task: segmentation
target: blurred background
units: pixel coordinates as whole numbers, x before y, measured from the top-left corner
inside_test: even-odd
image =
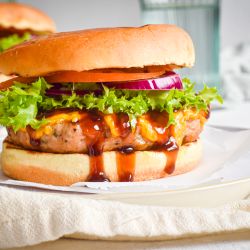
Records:
[[[250,100],[250,34],[249,30],[250,18],[250,0],[142,0],[70,0],[21,0],[15,2],[20,2],[29,4],[40,9],[53,18],[57,26],[57,31],[66,31],[89,28],[117,26],[137,26],[148,23],[171,23],[179,25],[189,32],[194,42],[196,51],[196,63],[194,68],[190,70],[181,70],[179,73],[192,79],[200,84],[204,82],[219,88],[227,99],[239,102]],[[241,84],[235,84],[236,81]]]

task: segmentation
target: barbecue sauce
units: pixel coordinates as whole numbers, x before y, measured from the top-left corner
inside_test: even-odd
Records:
[[[103,157],[101,153],[100,155],[89,155],[90,157],[90,173],[88,178],[87,181],[92,182],[110,182],[110,181],[106,175],[104,171]]]
[[[168,114],[164,112],[152,111],[147,114],[147,118],[150,122],[157,133],[157,140],[154,145],[152,149],[153,150],[157,151],[162,152],[166,155],[167,162],[164,171],[168,174],[172,174],[175,168],[175,165],[179,149],[179,148],[175,139],[172,135],[171,132],[172,131],[171,126],[167,128],[168,120]]]
[[[103,145],[105,137],[105,126],[104,122],[103,117],[102,115],[96,112],[87,112],[85,117],[79,121],[82,131],[86,138],[86,142],[90,159],[90,173],[88,177],[87,181],[91,181],[100,182],[110,181],[106,175],[104,170],[103,157]]]
[[[132,182],[134,178],[135,166],[135,156],[134,149],[131,147],[124,147],[126,148],[121,148],[120,150],[116,152],[116,158],[117,170],[120,183],[121,182]]]
[[[167,162],[164,170],[167,174],[171,174],[173,173],[175,169],[175,165],[179,149],[179,148],[174,137],[171,136],[168,141],[163,147],[162,152],[164,152],[166,156],[167,160]]]
[[[127,147],[120,148],[120,149],[116,151],[116,158],[117,172],[119,180],[119,181],[124,182],[128,182],[133,181],[134,172],[135,168],[135,155],[134,150],[131,146],[127,146]],[[131,135],[132,129],[130,125],[129,119],[128,115],[121,113],[117,113],[119,114],[114,114],[110,115],[112,120],[113,120],[115,129],[115,134],[119,137],[123,139],[124,139]]]

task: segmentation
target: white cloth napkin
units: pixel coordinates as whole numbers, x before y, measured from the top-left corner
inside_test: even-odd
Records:
[[[54,240],[66,235],[77,238],[88,239],[121,240],[141,240],[146,241],[176,239],[180,238],[200,236],[211,234],[240,231],[250,230],[250,199],[240,201],[216,208],[187,208],[146,206],[132,205],[111,201],[91,200],[84,196],[79,196],[55,194],[51,194],[43,192],[34,192],[6,187],[0,187],[0,248],[18,247],[37,244],[41,242]]]

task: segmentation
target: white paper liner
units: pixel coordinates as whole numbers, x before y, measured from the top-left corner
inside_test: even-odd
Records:
[[[250,129],[250,118],[248,114],[248,112],[250,109],[250,102],[247,102],[243,104],[236,104],[228,102],[226,102],[222,105],[217,106],[216,105],[215,110],[212,110],[211,115],[209,119],[207,124],[214,126],[218,128],[225,128],[230,129],[236,131],[242,129]]]
[[[176,176],[149,181],[139,182],[106,182],[102,183],[98,182],[80,182],[68,187],[47,185],[30,182],[19,181],[13,180],[7,177],[0,171],[0,184],[7,185],[12,185],[24,187],[41,188],[51,190],[72,192],[93,193],[128,192],[147,192],[163,190],[172,190],[194,186],[204,183],[216,183],[250,177],[250,130],[235,132],[212,128],[207,126],[201,136],[204,147],[204,153],[202,161],[196,169],[188,173]],[[7,133],[2,129],[0,132],[0,144]]]

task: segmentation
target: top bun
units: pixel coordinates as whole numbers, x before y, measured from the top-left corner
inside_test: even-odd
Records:
[[[55,32],[55,25],[53,21],[49,17],[39,10],[28,5],[16,3],[0,3],[0,25],[1,29],[9,29],[24,30],[28,30],[32,31],[36,33],[48,33]]]
[[[194,49],[192,41],[189,35],[182,29],[173,25],[162,24],[160,25],[150,25],[134,28],[131,27],[94,29],[54,34],[24,43],[6,51],[0,55],[0,71],[6,74],[13,74],[25,77],[39,76],[43,76],[53,72],[64,71],[84,71],[97,69],[124,68],[133,68],[131,67],[142,68],[148,66],[160,66],[171,65],[171,68],[190,67],[194,65]]]

